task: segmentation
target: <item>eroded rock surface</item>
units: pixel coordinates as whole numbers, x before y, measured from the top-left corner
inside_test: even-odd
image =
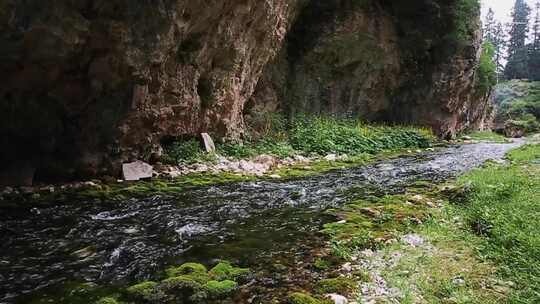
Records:
[[[361,116],[367,119],[423,124],[434,127],[441,136],[450,136],[464,128],[481,124],[487,108],[485,99],[474,98],[474,82],[480,37],[477,12],[466,12],[464,24],[461,0],[444,1],[436,0],[415,2],[334,0],[330,1],[286,0],[210,1],[162,0],[158,1],[90,0],[21,1],[1,0],[0,5],[0,126],[0,161],[12,164],[16,161],[31,169],[38,181],[109,175],[120,176],[122,163],[143,159],[152,153],[163,139],[207,133],[217,139],[240,138],[245,130],[244,118],[279,111],[289,114],[303,111]],[[448,36],[456,33],[463,36],[459,39]]]

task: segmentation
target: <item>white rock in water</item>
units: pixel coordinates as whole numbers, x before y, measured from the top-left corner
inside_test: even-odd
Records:
[[[204,145],[205,151],[209,153],[215,152],[216,149],[215,146],[214,142],[208,133],[201,133],[201,137]]]
[[[141,161],[137,161],[130,163],[124,163],[122,166],[123,176],[124,180],[129,181],[137,181],[141,179],[152,178],[153,170],[153,166]]]
[[[333,304],[348,304],[348,302],[347,298],[341,295],[337,294],[327,294],[326,297],[330,299],[335,303]]]

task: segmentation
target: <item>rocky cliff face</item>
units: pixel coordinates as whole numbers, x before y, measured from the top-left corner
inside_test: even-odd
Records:
[[[286,113],[309,112],[359,115],[367,119],[424,124],[434,127],[440,135],[450,135],[478,121],[483,115],[484,102],[474,98],[474,74],[479,50],[477,14],[462,7],[467,0],[426,0],[403,3],[399,1],[341,0],[324,1],[304,0],[187,1],[183,0],[80,0],[28,1],[0,0],[0,7],[0,128],[1,160],[5,164],[0,179],[12,183],[28,182],[32,175],[39,179],[61,178],[115,174],[120,162],[146,158],[156,150],[163,139],[209,132],[219,138],[239,138],[244,130],[244,115],[280,109]],[[467,23],[462,22],[462,10],[466,13]],[[447,33],[457,33],[462,37],[450,37]]]
[[[312,2],[305,7],[287,36],[286,45],[272,64],[268,66],[250,103],[255,110],[281,108],[288,113],[305,112],[360,116],[367,120],[425,125],[431,127],[442,137],[453,137],[458,131],[483,125],[491,105],[484,92],[476,90],[476,68],[481,49],[481,29],[474,1],[416,1],[412,2],[384,1],[327,1],[323,2]]]

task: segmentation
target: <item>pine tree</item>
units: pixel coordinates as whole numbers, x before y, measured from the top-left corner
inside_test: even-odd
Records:
[[[513,21],[510,25],[508,49],[508,56],[509,54],[508,62],[505,68],[505,76],[509,79],[529,78],[528,77],[529,50],[526,44],[529,30],[529,21],[530,9],[525,0],[516,0],[512,13],[512,17]]]
[[[484,25],[484,40],[486,40],[492,43],[493,43],[494,35],[495,28],[496,24],[494,12],[491,8],[489,8]]]
[[[537,2],[535,8],[535,17],[534,22],[532,26],[532,42],[530,46],[529,61],[529,66],[530,78],[534,80],[540,80],[540,2]]]
[[[534,22],[532,27],[533,33],[533,50],[536,51],[540,50],[540,1],[537,1],[535,7],[535,17]]]
[[[505,58],[506,50],[506,33],[503,24],[498,21],[494,28],[493,33],[493,37],[491,42],[494,48],[494,57],[493,59],[496,65],[497,75],[497,83],[504,72],[504,66],[503,62]]]

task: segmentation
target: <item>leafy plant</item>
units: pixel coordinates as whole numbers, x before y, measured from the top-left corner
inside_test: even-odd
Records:
[[[477,89],[480,94],[484,95],[490,92],[493,87],[497,81],[497,69],[496,65],[494,61],[495,52],[495,48],[491,42],[488,41],[483,44],[480,60],[479,66],[477,72],[476,82]]]
[[[201,147],[200,142],[194,139],[183,141],[176,141],[169,145],[165,147],[165,152],[162,161],[169,164],[177,164],[181,163],[188,164],[200,162],[211,162],[215,160],[215,154],[210,153],[206,153]]]

